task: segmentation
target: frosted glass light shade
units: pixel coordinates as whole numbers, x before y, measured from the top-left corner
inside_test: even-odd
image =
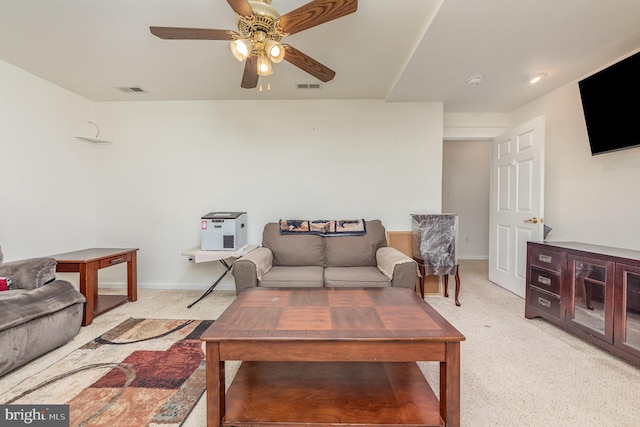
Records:
[[[260,55],[259,57],[258,55],[257,66],[257,74],[261,76],[267,76],[273,74],[273,71],[271,63],[268,58],[264,55]]]
[[[278,63],[282,61],[285,55],[285,51],[283,46],[275,40],[269,39],[265,44],[265,50],[270,60],[274,63]]]
[[[230,42],[230,48],[232,53],[236,59],[240,62],[246,60],[251,53],[252,47],[252,43],[247,39],[238,39]]]

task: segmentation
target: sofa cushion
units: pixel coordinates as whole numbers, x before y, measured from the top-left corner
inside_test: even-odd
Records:
[[[0,331],[0,343],[2,343],[2,351],[0,351],[0,377],[6,373],[23,365],[47,352],[63,345],[72,339],[80,331],[84,307],[81,301],[56,311],[46,313],[27,322]]]
[[[323,267],[315,266],[286,267],[280,266],[274,266],[263,276],[259,283],[259,286],[266,287],[323,287]]]
[[[270,249],[273,253],[273,266],[316,266],[320,267],[324,266],[325,251],[324,238],[317,235],[295,235],[291,234],[285,235],[280,235],[280,228],[278,223],[267,223],[264,228],[262,245]]]
[[[373,266],[377,266],[376,256],[376,252],[378,248],[387,246],[386,239],[385,229],[380,220],[366,221],[366,234],[362,236],[338,236],[325,238],[326,254],[326,266],[331,267],[344,267]]]
[[[324,274],[325,287],[386,287],[391,285],[389,279],[380,272],[377,267],[326,267]]]
[[[71,305],[85,302],[85,297],[79,292],[75,288],[71,283],[62,280],[58,280],[39,288],[27,291],[23,290],[15,290],[2,293],[2,297],[0,297],[0,331],[12,328],[35,319],[61,310]]]

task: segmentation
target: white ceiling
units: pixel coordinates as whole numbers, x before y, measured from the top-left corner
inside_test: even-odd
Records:
[[[298,99],[380,99],[392,102],[409,101],[444,101],[445,112],[507,112],[624,55],[640,48],[640,0],[361,0],[355,13],[287,37],[286,42],[336,71],[336,77],[318,90],[299,90],[295,83],[319,83],[316,79],[285,61],[274,65],[270,92],[240,88],[243,66],[234,59],[225,41],[162,40],[150,34],[148,26],[171,26],[236,30],[235,14],[224,0],[0,0],[0,59],[19,67],[93,101]],[[282,14],[305,4],[309,0],[273,0],[272,5]],[[548,77],[536,86],[529,86],[522,81],[535,73],[547,73]],[[475,87],[467,86],[466,79],[473,75],[484,75],[484,83]],[[147,93],[124,93],[116,88],[133,86],[143,88]]]

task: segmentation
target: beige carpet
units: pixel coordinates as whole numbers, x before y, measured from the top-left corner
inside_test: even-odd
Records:
[[[633,427],[639,425],[640,409],[637,396],[640,383],[640,369],[610,355],[602,350],[568,334],[540,319],[528,320],[524,318],[524,300],[487,281],[487,263],[483,261],[462,261],[460,271],[462,286],[460,297],[461,307],[455,307],[452,297],[429,297],[425,299],[466,336],[461,348],[461,416],[462,426],[474,427],[491,426],[602,426]],[[84,327],[72,342],[1,378],[0,393],[12,389],[34,373],[43,370],[85,343],[130,317],[143,318],[216,319],[235,297],[234,292],[217,290],[189,310],[185,307],[200,295],[201,291],[150,290],[139,289],[139,301],[126,304],[95,319],[92,325]],[[185,423],[185,427],[202,427],[206,425],[206,407],[202,398]],[[420,363],[421,367],[434,390],[438,389],[438,366],[434,363]],[[229,383],[237,365],[231,364],[227,370]]]

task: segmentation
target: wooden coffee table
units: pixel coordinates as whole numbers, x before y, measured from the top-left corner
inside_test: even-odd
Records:
[[[107,311],[127,301],[137,301],[137,248],[90,248],[77,251],[51,255],[57,261],[56,272],[72,272],[79,273],[79,284],[80,292],[87,298],[81,326],[91,325],[94,317]],[[104,268],[120,264],[127,262],[127,295],[99,295],[98,288],[98,270]]]
[[[206,343],[207,412],[208,426],[338,426],[342,425],[375,426],[460,426],[460,342],[466,338],[412,290],[395,288],[346,289],[314,288],[279,289],[256,288],[242,292],[220,317],[200,338]],[[440,401],[436,397],[415,361],[436,361],[440,363]],[[243,360],[227,392],[225,382],[225,360]]]

